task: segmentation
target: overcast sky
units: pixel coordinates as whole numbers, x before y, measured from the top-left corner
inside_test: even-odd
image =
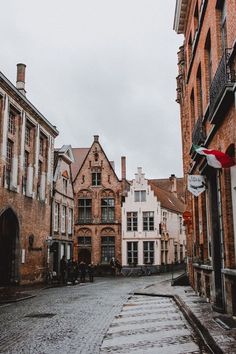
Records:
[[[99,134],[99,140],[109,159],[115,161],[116,171],[120,177],[120,156],[127,156],[127,178],[133,178],[138,166],[142,166],[147,178],[158,178],[169,177],[171,173],[182,176],[182,159],[179,108],[176,102],[177,51],[183,39],[173,31],[175,0],[42,0],[38,1],[26,0],[12,0],[1,3],[1,70],[15,85],[16,71],[16,64],[21,62],[26,64],[26,85],[27,97],[50,122],[58,127],[60,135],[56,140],[57,147],[63,144],[70,144],[74,147],[90,147],[93,141],[93,135]]]

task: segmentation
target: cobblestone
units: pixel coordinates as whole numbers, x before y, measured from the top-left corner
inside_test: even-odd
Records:
[[[96,279],[96,283],[90,284],[53,288],[40,291],[36,297],[20,302],[5,305],[0,307],[0,353],[23,354],[36,354],[69,353],[94,354],[98,353],[104,336],[111,323],[114,318],[120,311],[123,305],[127,301],[130,292],[136,288],[144,285],[148,285],[167,276],[160,276],[137,278]],[[36,314],[47,315],[54,314],[54,316],[48,317],[27,317]]]

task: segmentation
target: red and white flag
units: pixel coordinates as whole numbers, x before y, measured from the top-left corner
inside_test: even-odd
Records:
[[[193,145],[194,150],[199,154],[202,155],[206,156],[207,161],[208,165],[212,166],[214,168],[227,168],[232,166],[235,165],[235,162],[233,158],[226,154],[220,151],[212,149],[205,149],[207,148],[201,146]]]

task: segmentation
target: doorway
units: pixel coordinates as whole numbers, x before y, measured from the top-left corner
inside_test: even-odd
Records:
[[[83,248],[85,249],[79,249],[78,254],[78,262],[84,261],[87,265],[91,263],[91,251],[89,249]]]
[[[9,208],[0,215],[0,285],[4,286],[12,284],[15,284],[19,282],[19,260],[20,256],[19,235],[19,225],[17,217],[11,208]]]

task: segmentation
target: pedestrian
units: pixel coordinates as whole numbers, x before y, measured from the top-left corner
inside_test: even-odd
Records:
[[[94,281],[94,265],[92,261],[88,266],[89,281],[92,282]]]
[[[79,264],[80,277],[80,281],[83,283],[85,282],[86,272],[86,266],[85,262],[81,261]]]
[[[116,273],[115,259],[113,256],[110,261],[110,265],[112,270],[112,275],[115,275]]]
[[[119,275],[121,274],[121,271],[122,267],[120,262],[116,259],[115,262],[116,274]]]
[[[60,261],[60,272],[61,280],[62,284],[66,284],[67,272],[67,263],[65,255],[63,255]]]

